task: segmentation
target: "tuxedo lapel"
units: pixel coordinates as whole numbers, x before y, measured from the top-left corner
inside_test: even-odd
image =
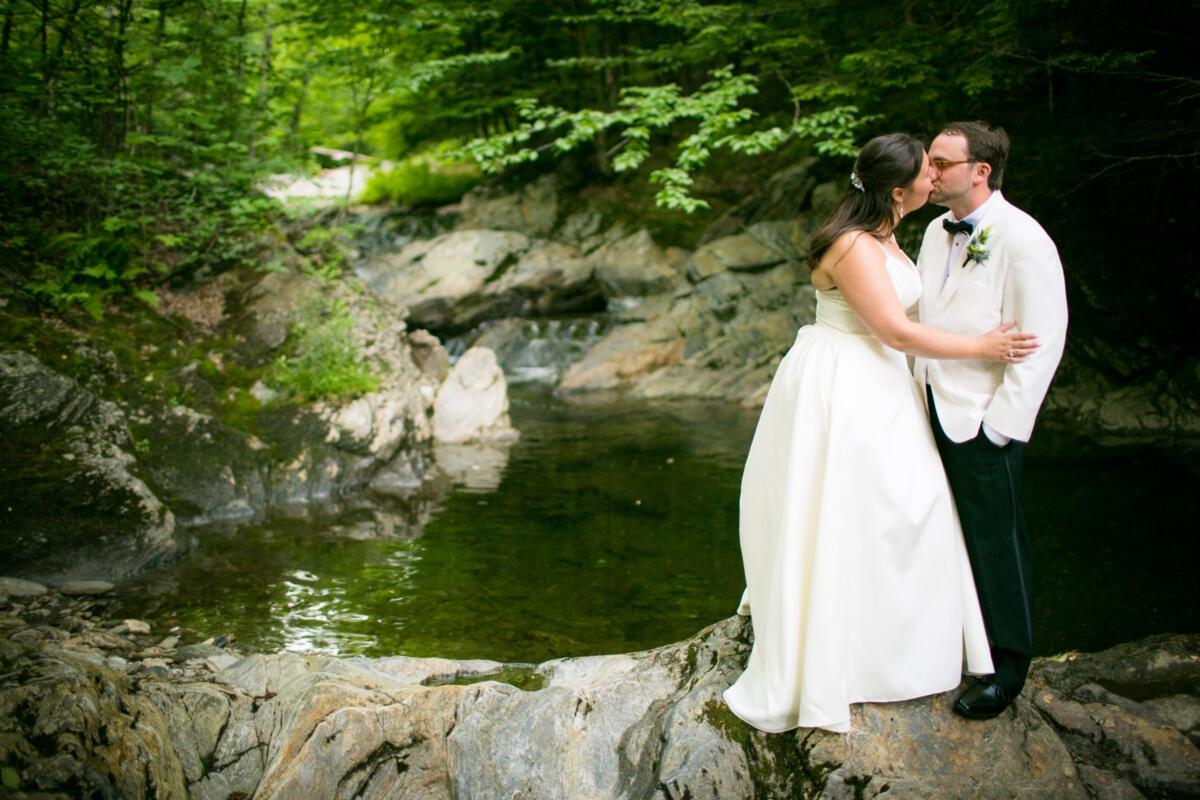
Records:
[[[935,306],[939,308],[943,307],[950,302],[959,286],[968,274],[981,266],[973,262],[962,263],[966,260],[966,248],[964,247],[955,263],[950,265],[949,274],[941,290],[936,297]],[[986,210],[972,234],[971,242],[977,233],[992,224],[1002,215],[1002,209],[1007,205],[1005,200],[1002,196],[996,198]],[[989,241],[989,248],[995,245],[994,234]],[[943,265],[945,254],[949,249],[949,242],[943,252]]]

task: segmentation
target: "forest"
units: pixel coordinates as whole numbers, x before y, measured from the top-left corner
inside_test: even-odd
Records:
[[[398,165],[373,188],[373,200],[417,205],[445,202],[479,177],[519,179],[548,170],[569,168],[581,183],[617,184],[667,230],[694,230],[684,218],[709,219],[774,170],[815,153],[832,175],[844,173],[857,146],[873,134],[900,129],[930,138],[947,121],[982,118],[1007,128],[1014,144],[1005,192],[1044,223],[1064,253],[1081,322],[1104,343],[1093,354],[1129,377],[1149,366],[1195,356],[1196,339],[1186,334],[1197,296],[1195,249],[1191,247],[1200,124],[1200,83],[1192,54],[1200,33],[1194,4],[1067,0],[739,2],[638,0],[358,3],[263,0],[5,0],[0,41],[0,259],[6,291],[23,307],[101,316],[108,304],[151,302],[155,286],[202,281],[260,257],[283,211],[257,188],[263,176],[315,167],[312,147],[339,148]]]

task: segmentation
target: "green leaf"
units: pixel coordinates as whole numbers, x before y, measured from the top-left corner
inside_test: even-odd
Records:
[[[104,262],[99,262],[88,267],[80,271],[82,275],[98,279],[110,280],[117,277],[115,272]]]

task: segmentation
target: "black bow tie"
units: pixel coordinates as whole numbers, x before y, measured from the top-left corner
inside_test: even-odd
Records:
[[[959,221],[955,222],[948,219],[943,219],[943,226],[946,231],[952,234],[963,233],[971,234],[974,227],[972,223],[964,221]]]

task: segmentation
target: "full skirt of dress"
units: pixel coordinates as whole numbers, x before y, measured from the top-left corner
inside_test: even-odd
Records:
[[[966,672],[983,675],[993,671],[988,642],[958,519],[918,388],[902,355],[869,336],[819,324],[804,327],[780,364],[766,398],[743,472],[740,501],[740,541],[747,585],[738,612],[751,615],[755,640],[745,671],[723,694],[731,712],[760,730],[778,732],[798,727],[819,727],[839,732],[849,731],[851,703],[899,701],[948,691],[960,684],[966,655]]]

